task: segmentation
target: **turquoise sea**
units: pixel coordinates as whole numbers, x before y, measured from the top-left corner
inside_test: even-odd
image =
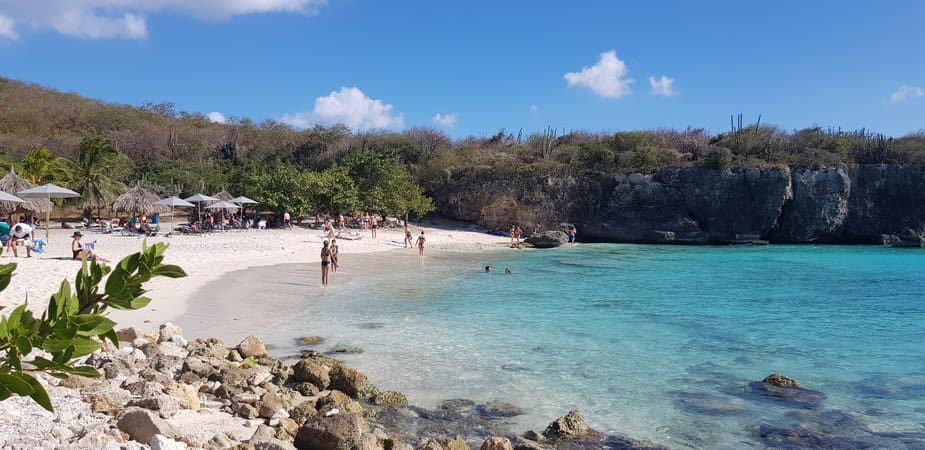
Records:
[[[593,244],[546,250],[516,250],[474,254],[445,254],[420,258],[412,251],[398,250],[375,256],[364,267],[351,267],[350,255],[341,256],[345,280],[306,300],[304,308],[261,333],[279,356],[297,353],[299,336],[320,335],[327,340],[316,348],[325,352],[338,344],[359,346],[364,353],[343,356],[346,362],[367,374],[377,387],[404,392],[413,404],[433,408],[445,399],[464,398],[482,403],[496,399],[521,406],[527,414],[512,419],[512,431],[541,430],[553,419],[577,408],[592,427],[677,448],[760,448],[777,445],[790,433],[825,436],[846,447],[925,448],[925,251],[879,247],[813,246],[696,247]],[[819,403],[800,403],[762,395],[749,384],[773,373],[785,374],[826,397]],[[280,283],[267,278],[267,295],[304,296],[305,283]],[[318,269],[289,265],[271,269],[277,276],[316,278]],[[489,263],[494,272],[483,273]]]

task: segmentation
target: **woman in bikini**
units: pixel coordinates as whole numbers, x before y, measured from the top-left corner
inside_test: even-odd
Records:
[[[424,254],[425,240],[424,231],[422,230],[418,238],[417,239],[416,243],[419,249],[419,255],[423,256]]]
[[[332,253],[329,247],[329,241],[325,240],[323,243],[323,247],[320,254],[321,259],[322,277],[322,283],[325,288],[328,284],[329,267],[331,263]]]
[[[84,255],[89,260],[94,260],[102,262],[109,262],[109,260],[102,257],[96,253],[94,249],[90,248],[85,249],[83,244],[81,242],[82,234],[78,231],[72,235],[72,259],[77,260],[81,260]]]

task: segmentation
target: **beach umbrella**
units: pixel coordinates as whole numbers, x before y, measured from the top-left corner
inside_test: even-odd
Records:
[[[207,202],[218,201],[218,199],[200,193],[184,199],[189,202],[195,202],[197,207],[197,221],[201,214],[201,207],[200,202]]]
[[[155,201],[154,204],[162,206],[169,206],[171,211],[171,216],[170,229],[172,232],[174,223],[173,216],[173,208],[178,206],[181,207],[193,207],[197,205],[189,202],[174,196]]]
[[[115,200],[112,206],[113,210],[128,212],[139,214],[149,211],[157,211],[166,210],[166,207],[156,203],[160,199],[154,192],[139,186],[130,189]]]
[[[17,193],[18,196],[24,198],[42,198],[46,199],[50,202],[50,198],[65,198],[80,197],[80,194],[71,190],[49,183],[44,185],[18,192]],[[45,234],[45,238],[48,242],[50,214],[51,208],[46,209]]]
[[[240,196],[233,198],[229,201],[236,204],[241,205],[241,223],[243,224],[244,219],[243,219],[245,204],[255,204],[260,203],[254,200],[244,196]]]
[[[53,206],[49,200],[42,198],[30,198],[28,199],[20,199],[25,201],[21,203],[17,202],[0,200],[0,212],[7,214],[15,212],[19,208],[35,213],[48,211]],[[10,172],[0,180],[0,191],[11,193],[23,191],[35,186],[17,175],[11,166]]]
[[[236,210],[241,207],[237,204],[226,201],[220,201],[206,206],[206,209],[225,209]]]
[[[24,203],[26,201],[22,199],[6,192],[0,191],[0,202],[20,203]]]

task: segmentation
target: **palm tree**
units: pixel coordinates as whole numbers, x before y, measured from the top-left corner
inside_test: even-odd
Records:
[[[59,177],[67,187],[81,194],[81,201],[80,205],[84,210],[84,214],[89,218],[92,209],[96,207],[98,216],[100,209],[110,204],[115,198],[127,189],[119,180],[129,169],[129,160],[107,139],[99,137],[88,137],[81,141],[79,152],[75,160],[59,158],[61,176]]]
[[[54,181],[53,176],[56,170],[57,161],[52,151],[44,147],[39,148],[31,148],[22,160],[22,176],[34,185],[40,185]]]

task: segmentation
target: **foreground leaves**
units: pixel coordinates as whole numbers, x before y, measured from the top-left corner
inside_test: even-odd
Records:
[[[98,377],[99,373],[94,367],[74,365],[75,360],[99,350],[103,342],[108,341],[117,347],[118,341],[115,331],[115,322],[104,316],[110,307],[121,310],[134,310],[142,308],[150,302],[143,285],[156,275],[174,278],[186,277],[186,273],[179,267],[161,263],[168,244],[160,243],[149,246],[143,243],[141,252],[124,257],[113,269],[95,261],[83,261],[74,281],[74,290],[67,280],[63,280],[57,292],[52,294],[47,308],[40,318],[35,318],[25,302],[6,316],[0,317],[0,402],[14,395],[28,397],[47,410],[52,411],[53,407],[45,390],[33,374],[41,371],[58,378],[66,378],[70,375]],[[9,285],[16,267],[15,263],[0,265],[0,291]],[[100,292],[101,281],[108,275],[105,288]]]

